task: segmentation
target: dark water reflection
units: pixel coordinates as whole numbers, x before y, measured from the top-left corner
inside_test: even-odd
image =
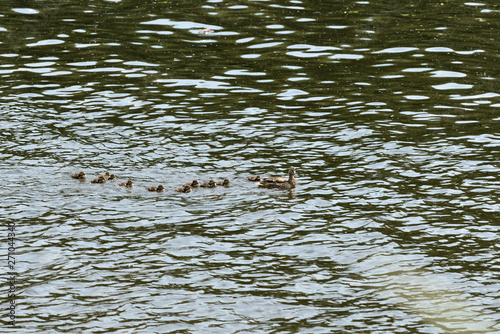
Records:
[[[16,221],[18,289],[17,328],[20,332],[250,333],[500,333],[498,261],[499,221],[499,149],[500,145],[498,75],[498,7],[497,3],[447,2],[289,1],[199,2],[117,1],[76,1],[1,3],[0,102],[0,167],[3,223]],[[246,181],[247,174],[285,175],[290,165],[297,167],[300,185],[293,191],[261,189]],[[228,178],[234,182],[230,188],[200,189],[184,195],[171,191],[184,182]],[[118,175],[119,181],[98,185],[71,179],[70,174],[83,169],[91,177],[108,170]],[[165,193],[149,193],[144,187],[161,183],[168,187]],[[132,178],[136,188],[124,189],[116,183]],[[214,31],[208,34],[198,33],[207,27]]]

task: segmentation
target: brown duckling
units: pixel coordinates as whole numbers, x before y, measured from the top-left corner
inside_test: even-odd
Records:
[[[105,180],[108,180],[110,176],[110,174],[107,170],[107,172],[103,173],[97,176],[100,177],[102,177],[100,176],[104,177]]]
[[[216,186],[216,182],[213,180],[208,181],[210,182],[205,182],[200,185],[200,187],[211,188],[217,187]]]
[[[118,186],[123,186],[128,188],[132,188],[133,186],[133,182],[130,180],[126,181],[125,181],[118,184]]]
[[[116,178],[115,174],[110,174],[108,178],[108,180],[115,180]]]
[[[156,188],[155,186],[151,186],[146,188],[148,191],[155,192],[155,191],[157,192],[161,192],[165,190],[164,186],[160,184]]]
[[[105,183],[106,181],[106,180],[102,175],[100,176],[99,176],[90,181],[90,183]]]
[[[230,184],[230,182],[227,178],[222,181],[218,181],[217,180],[216,185],[221,186],[223,186],[228,187]]]
[[[71,175],[72,178],[77,179],[84,179],[86,178],[86,174],[82,171],[78,172],[80,173],[75,173]]]
[[[191,188],[195,188],[200,186],[199,182],[196,180],[192,180],[194,181],[186,183],[182,186],[186,186],[187,185],[191,187]]]
[[[295,177],[297,174],[295,169],[292,165],[289,170],[289,178],[277,177],[271,177],[265,178],[259,183],[259,187],[275,188],[279,188],[288,189],[295,188],[297,184]]]
[[[174,190],[174,191],[178,192],[187,193],[191,192],[191,186],[187,184],[183,186]]]
[[[261,175],[256,175],[258,176],[249,176],[248,175],[247,180],[254,182],[260,182],[262,180],[260,176]]]

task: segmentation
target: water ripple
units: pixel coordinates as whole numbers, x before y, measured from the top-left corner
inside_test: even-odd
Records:
[[[360,2],[337,4],[308,1],[299,4],[259,1],[237,5],[211,1],[195,8],[184,3],[108,1],[90,4],[73,3],[14,9],[3,3],[1,85],[0,124],[0,165],[3,223],[16,222],[17,326],[25,332],[222,332],[364,333],[368,327],[372,332],[491,333],[499,331],[497,266],[499,233],[498,126],[495,59],[493,3],[437,4],[425,6]],[[265,189],[245,180],[247,175],[286,176],[291,165],[298,169],[298,187],[293,190]],[[173,190],[186,182],[231,179],[232,186],[178,193]],[[108,170],[119,180],[91,185],[88,180]],[[84,169],[88,181],[73,180],[69,175]],[[165,184],[166,192],[149,192],[146,187]],[[117,185],[130,178],[136,185],[131,190]]]

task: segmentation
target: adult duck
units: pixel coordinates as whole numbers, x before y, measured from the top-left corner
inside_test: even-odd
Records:
[[[274,188],[291,189],[296,187],[297,183],[295,177],[298,176],[294,167],[292,166],[289,170],[289,176],[288,178],[280,177],[269,177],[262,179],[260,183],[259,182],[259,187]]]

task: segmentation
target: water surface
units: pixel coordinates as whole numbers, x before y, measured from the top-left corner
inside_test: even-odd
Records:
[[[120,332],[149,333],[500,333],[498,257],[500,203],[499,196],[500,99],[498,80],[498,5],[494,2],[474,2],[264,1],[222,2],[94,1],[87,3],[68,1],[0,5],[0,92],[0,136],[1,218],[6,235],[8,222],[16,222],[17,323],[10,331],[28,333]],[[293,191],[261,189],[246,180],[247,175],[284,176],[291,165],[297,167],[299,186]],[[186,195],[172,190],[191,180],[227,179],[233,181],[230,188],[200,189]],[[117,181],[91,185],[88,180],[107,170],[119,176]],[[83,169],[89,177],[85,182],[71,179],[69,175]],[[163,193],[149,193],[144,187],[162,184],[168,189]],[[2,323],[7,326],[8,300],[4,292]],[[134,189],[118,187],[117,182],[133,179]]]

